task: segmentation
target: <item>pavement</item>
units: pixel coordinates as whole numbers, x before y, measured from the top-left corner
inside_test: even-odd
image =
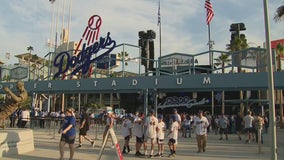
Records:
[[[197,149],[196,140],[194,136],[191,138],[183,138],[179,137],[177,148],[177,153],[176,157],[167,157],[169,150],[167,144],[165,147],[165,157],[157,157],[151,158],[160,160],[164,159],[183,160],[249,160],[267,160],[271,159],[271,151],[270,134],[266,133],[263,135],[264,139],[264,144],[260,146],[254,142],[249,144],[245,143],[245,138],[242,134],[243,140],[239,140],[235,134],[230,134],[228,140],[219,140],[219,135],[215,135],[214,133],[208,133],[208,141],[206,151],[201,153],[197,153]],[[9,154],[3,155],[2,160],[54,160],[59,159],[59,151],[58,146],[60,138],[60,134],[56,133],[57,128],[53,128],[41,129],[37,128],[33,129],[35,148],[35,150],[21,155],[17,155]],[[81,160],[98,159],[98,156],[101,149],[103,127],[92,127],[88,133],[90,135],[94,138],[96,142],[93,148],[90,143],[85,140],[81,148],[76,148],[74,159],[77,160]],[[284,160],[284,129],[277,129],[277,149],[278,153],[277,156],[279,160]],[[104,149],[101,160],[111,160],[118,159],[115,149],[111,147],[112,145],[110,139]],[[122,157],[125,160],[135,160],[148,159],[148,158],[135,156],[135,138],[132,138],[130,144],[132,151]],[[116,131],[116,135],[121,148],[123,145],[123,140],[117,127]],[[65,159],[68,160],[69,156],[69,150],[67,144],[66,146]],[[78,141],[76,141],[76,145],[78,145]]]

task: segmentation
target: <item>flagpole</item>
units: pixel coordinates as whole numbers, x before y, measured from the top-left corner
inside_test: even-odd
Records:
[[[211,67],[211,72],[213,72],[213,55],[212,50],[211,52],[214,43],[211,39],[210,27],[210,23],[214,15],[213,9],[210,0],[205,0],[205,7],[207,12],[206,16],[206,20],[208,28],[208,43],[209,49],[208,47],[209,51],[208,50],[209,58],[209,64]],[[211,114],[214,115],[214,91],[211,91],[211,103],[212,109]]]
[[[161,22],[160,20],[159,29],[159,53],[160,53],[159,57],[161,58],[161,38],[162,40],[161,36],[162,38],[161,33]]]
[[[159,67],[161,65],[161,61],[160,63],[162,54],[161,52],[163,51],[161,51],[162,45],[162,38],[161,27],[162,29],[161,22],[161,13],[160,4],[160,0],[159,0],[158,13],[158,19],[159,33]]]
[[[161,13],[160,4],[160,0],[159,0],[158,11],[158,19],[159,33],[159,54],[160,52],[159,57],[161,57],[161,15],[160,11]]]

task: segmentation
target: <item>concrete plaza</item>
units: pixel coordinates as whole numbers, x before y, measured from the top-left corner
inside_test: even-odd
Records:
[[[176,157],[167,157],[169,151],[168,146],[165,146],[166,157],[155,157],[151,159],[167,159],[184,160],[188,159],[190,160],[194,159],[201,160],[226,160],[230,159],[241,160],[269,160],[271,156],[270,152],[271,148],[270,138],[269,134],[264,134],[264,143],[261,147],[261,154],[259,151],[259,146],[254,142],[246,145],[243,134],[243,140],[239,140],[235,134],[229,135],[229,140],[219,140],[219,135],[215,135],[214,133],[209,133],[208,138],[208,142],[206,152],[197,153],[196,140],[194,136],[191,138],[179,138]],[[2,160],[54,160],[59,159],[59,151],[58,146],[60,135],[56,133],[57,129],[38,129],[33,129],[34,136],[35,150],[21,155],[3,154]],[[99,154],[102,142],[102,128],[96,132],[94,128],[92,128],[88,133],[96,139],[96,145],[93,149],[88,141],[85,140],[81,148],[76,148],[74,159],[77,160],[97,159],[98,154]],[[277,129],[278,157],[279,160],[284,159],[284,129]],[[111,148],[111,142],[109,141],[103,153],[101,160],[112,160],[117,159],[115,148]],[[148,158],[135,157],[134,144],[135,139],[131,138],[131,146],[132,150],[129,154],[123,155],[125,160],[137,160],[146,159]],[[123,140],[118,129],[116,130],[117,136],[121,149],[123,145]],[[65,160],[69,159],[69,150],[66,144]],[[76,140],[76,145],[79,143]]]

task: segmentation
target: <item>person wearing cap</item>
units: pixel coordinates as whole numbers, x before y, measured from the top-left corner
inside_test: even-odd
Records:
[[[143,156],[143,155],[140,151],[141,148],[144,141],[143,138],[143,114],[138,112],[137,111],[134,118],[133,129],[133,135],[136,136],[136,140],[135,147],[136,151],[135,156]]]
[[[130,138],[132,138],[132,121],[130,120],[131,116],[130,114],[127,114],[125,117],[124,121],[122,122],[121,135],[123,136],[124,140],[124,145],[122,153],[125,154],[129,153],[131,151],[129,145]],[[127,148],[127,153],[126,151]]]
[[[175,157],[176,155],[176,150],[178,142],[178,131],[180,128],[180,126],[177,120],[179,118],[175,115],[172,115],[171,120],[172,118],[172,122],[168,135],[169,139],[168,144],[170,151],[169,157]]]
[[[70,160],[73,160],[74,152],[74,145],[76,137],[76,119],[74,115],[74,109],[72,108],[68,108],[66,111],[66,115],[67,115],[64,120],[61,127],[59,128],[58,133],[61,133],[61,137],[59,145],[60,155],[60,160],[63,160],[64,158],[64,147],[66,143],[69,144],[70,154]]]
[[[195,118],[194,123],[195,130],[197,143],[198,151],[199,154],[201,151],[205,152],[205,150],[207,143],[207,128],[209,125],[209,123],[206,117],[204,116],[203,115],[203,111],[200,110],[197,117]]]
[[[113,128],[114,122],[114,118],[113,111],[111,110],[107,110],[106,119],[106,124],[105,129],[103,135],[103,139],[102,143],[103,143],[106,137],[106,135],[109,129],[112,128]]]
[[[148,140],[149,138],[151,142],[151,148],[150,153],[148,157],[149,158],[155,157],[154,156],[154,149],[155,143],[157,136],[158,120],[155,116],[155,112],[152,108],[149,112],[149,116],[146,118],[144,126],[145,128],[144,142],[145,146],[145,156],[147,156],[147,146],[146,144]]]
[[[164,149],[164,142],[165,136],[166,126],[163,120],[163,115],[159,114],[158,117],[158,123],[157,136],[158,152],[155,156],[163,157]]]

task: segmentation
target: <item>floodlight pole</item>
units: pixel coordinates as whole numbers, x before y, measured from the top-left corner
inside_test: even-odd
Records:
[[[263,0],[264,14],[265,27],[266,45],[266,50],[268,57],[268,90],[269,98],[268,96],[269,102],[269,126],[270,130],[271,154],[271,160],[277,160],[277,152],[276,133],[276,129],[275,112],[274,85],[273,69],[272,64],[271,46],[270,39],[270,28],[269,24],[268,7],[267,0]]]

